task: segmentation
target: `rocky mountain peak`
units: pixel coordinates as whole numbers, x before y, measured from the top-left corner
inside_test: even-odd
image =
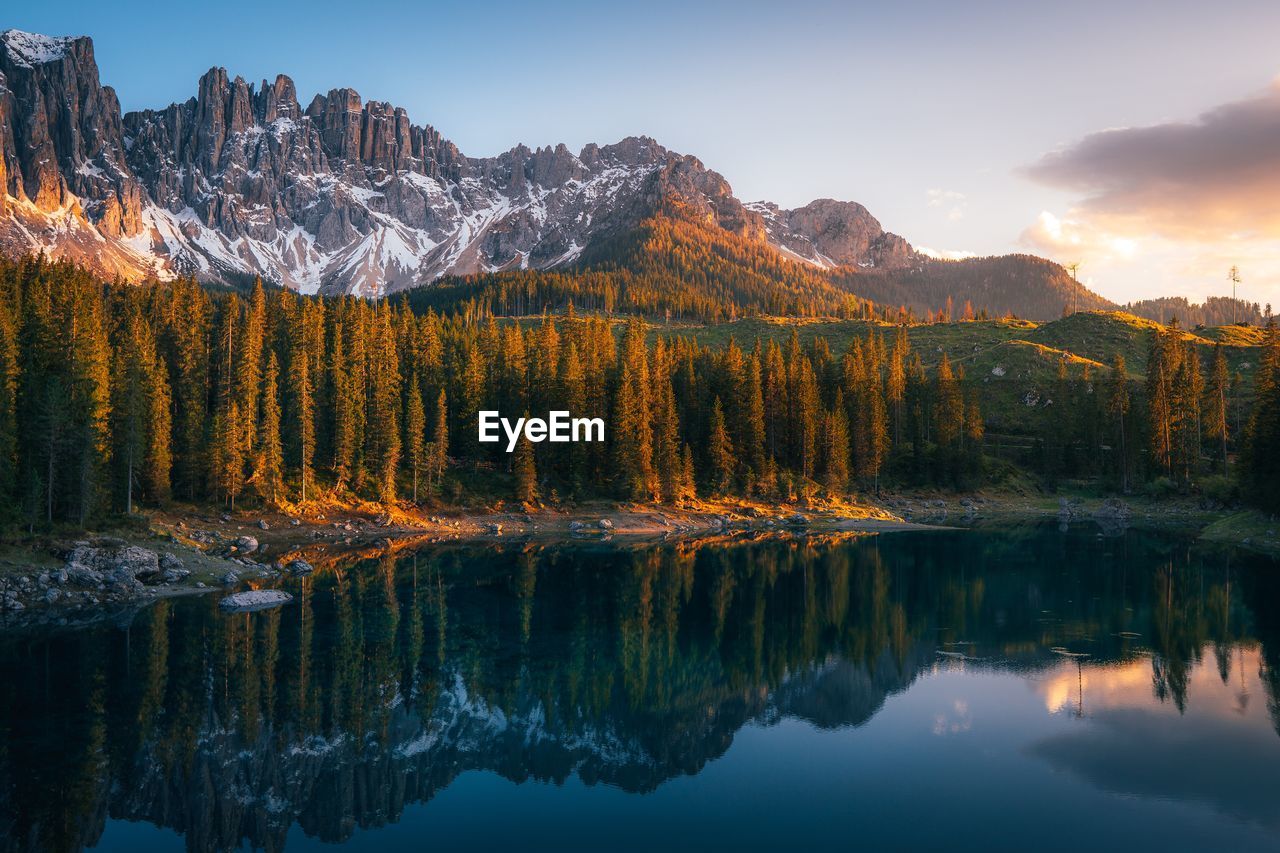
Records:
[[[194,96],[181,103],[122,115],[116,93],[101,82],[90,38],[48,37],[8,29],[0,40],[0,250],[73,258],[107,276],[134,280],[188,274],[215,281],[255,276],[302,291],[374,296],[431,282],[443,275],[561,267],[575,262],[591,242],[612,240],[657,214],[680,218],[772,247],[793,261],[817,267],[907,271],[922,269],[922,256],[857,203],[823,198],[789,211],[767,202],[742,204],[726,179],[693,156],[670,151],[648,136],[631,136],[609,145],[586,144],[576,156],[564,145],[513,148],[495,157],[469,158],[431,126],[414,123],[405,109],[343,87],[314,95],[303,109],[293,80],[282,74],[254,85],[218,66],[196,80]]]
[[[88,37],[80,36],[54,37],[26,32],[15,29],[9,29],[0,34],[0,43],[10,63],[17,67],[31,68],[64,59],[73,52],[88,52],[88,58],[92,61],[92,42]]]
[[[919,262],[921,258],[905,239],[884,230],[880,223],[863,205],[853,202],[822,198],[796,209],[785,210],[770,202],[754,202],[747,206],[763,217],[770,236],[785,252],[807,262],[825,267],[854,266],[865,268],[891,269],[909,267]]]

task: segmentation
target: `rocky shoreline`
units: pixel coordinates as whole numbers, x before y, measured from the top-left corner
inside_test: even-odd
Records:
[[[276,586],[281,581],[310,574],[314,569],[307,557],[360,559],[405,548],[448,542],[523,540],[609,540],[620,535],[638,540],[735,535],[798,535],[858,532],[872,533],[940,529],[988,522],[1055,518],[1062,524],[1093,520],[1104,535],[1120,533],[1131,524],[1203,528],[1203,514],[1183,506],[1134,506],[1114,498],[1087,501],[1076,498],[1014,497],[1003,495],[931,496],[886,494],[876,505],[712,504],[678,507],[600,505],[571,511],[548,510],[392,516],[384,512],[318,512],[308,515],[156,515],[146,537],[91,537],[45,547],[52,560],[30,565],[0,559],[0,630],[32,624],[76,625],[137,608],[160,598],[218,592],[228,596]]]

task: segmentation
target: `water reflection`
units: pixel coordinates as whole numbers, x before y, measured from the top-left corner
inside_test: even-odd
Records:
[[[1040,715],[1079,718],[1080,724],[1028,739],[1022,750],[1042,765],[1112,793],[1200,802],[1233,819],[1277,829],[1274,793],[1280,789],[1280,587],[1275,569],[1136,532],[1102,540],[1089,531],[1027,530],[868,537],[845,541],[774,539],[633,547],[590,544],[449,547],[322,570],[298,585],[294,606],[252,614],[222,615],[214,598],[161,602],[124,624],[63,634],[7,637],[0,645],[0,837],[0,850],[73,850],[94,845],[112,820],[142,821],[176,830],[191,850],[229,849],[244,843],[274,851],[299,837],[337,842],[400,819],[408,805],[429,801],[467,770],[484,769],[516,782],[581,780],[639,793],[700,771],[727,751],[744,726],[801,720],[823,731],[862,726],[915,684],[1001,675],[1036,693]],[[956,698],[932,711],[932,736],[975,735],[972,699]]]

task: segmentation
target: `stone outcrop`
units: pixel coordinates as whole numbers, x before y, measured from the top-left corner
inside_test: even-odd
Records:
[[[86,263],[104,274],[134,279],[190,273],[209,281],[256,276],[305,292],[379,294],[429,282],[440,276],[523,268],[543,269],[572,264],[593,240],[614,237],[655,213],[683,217],[755,241],[768,241],[806,263],[893,265],[913,255],[905,241],[886,233],[860,205],[823,201],[792,212],[741,204],[724,178],[691,156],[678,154],[645,137],[630,137],[612,146],[587,145],[576,155],[563,145],[533,149],[520,145],[493,158],[468,158],[431,126],[414,123],[402,108],[340,87],[301,103],[293,81],[283,74],[255,85],[215,67],[201,77],[190,100],[121,116],[115,92],[100,82],[90,38],[47,38],[10,29],[0,44],[0,247],[11,252],[42,251]]]
[[[800,208],[785,210],[769,202],[755,202],[750,207],[761,216],[767,228],[770,240],[787,253],[811,263],[826,267],[849,266],[890,270],[913,266],[921,261],[921,256],[900,236],[885,231],[877,219],[863,206],[854,202],[818,199]]]

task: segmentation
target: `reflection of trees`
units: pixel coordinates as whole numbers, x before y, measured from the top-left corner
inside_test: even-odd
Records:
[[[1193,552],[1132,535],[1119,539],[1053,538],[1058,550],[1046,553],[1038,541],[969,533],[832,542],[790,538],[626,548],[595,544],[446,548],[343,565],[296,583],[297,603],[285,609],[225,617],[210,598],[162,603],[139,614],[126,629],[107,628],[46,638],[11,638],[0,647],[0,677],[23,687],[0,697],[0,849],[74,849],[98,837],[107,813],[178,828],[193,849],[234,847],[242,838],[278,850],[291,822],[328,841],[397,818],[406,803],[427,799],[466,768],[490,768],[511,778],[561,780],[571,775],[644,791],[721,755],[744,722],[793,715],[823,726],[859,725],[877,712],[888,694],[906,688],[945,642],[1003,666],[1048,666],[1058,645],[1089,652],[1091,661],[1125,659],[1142,646],[1152,654],[1154,695],[1186,707],[1188,674],[1206,648],[1227,661],[1238,644],[1262,642],[1263,677],[1273,718],[1280,719],[1276,616],[1248,604],[1275,600],[1275,584]]]

